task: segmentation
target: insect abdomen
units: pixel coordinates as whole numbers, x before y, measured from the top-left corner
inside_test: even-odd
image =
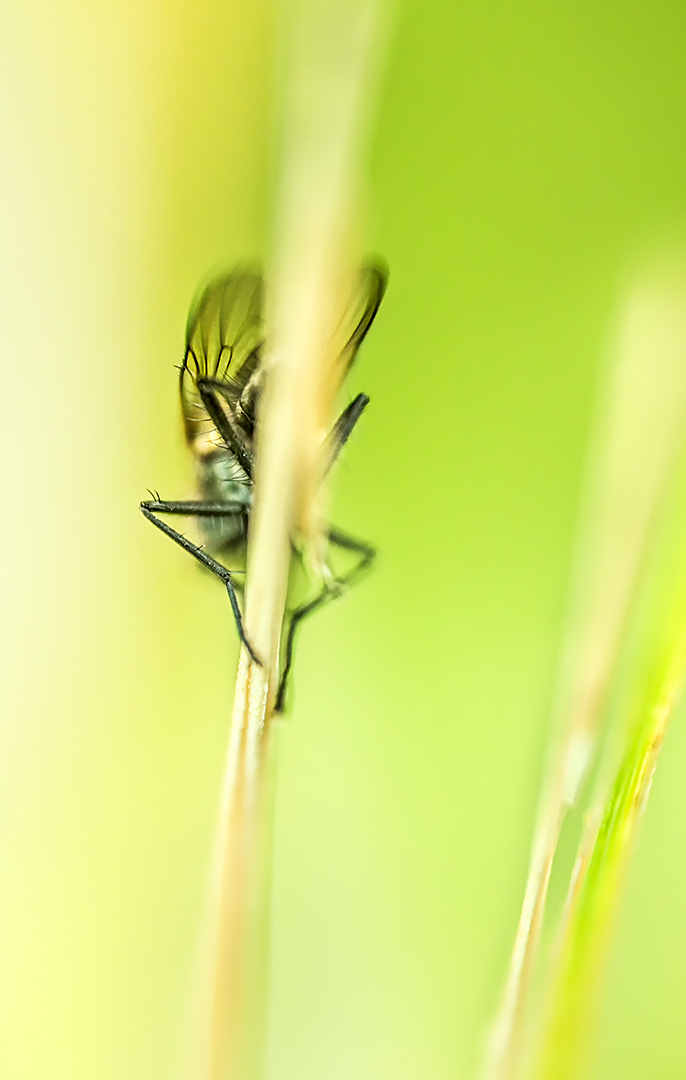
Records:
[[[235,545],[245,538],[247,530],[247,519],[251,498],[251,485],[248,477],[230,452],[223,450],[201,459],[198,463],[198,486],[202,500],[211,503],[225,503],[235,508],[235,512],[215,517],[199,517],[200,526],[209,547],[218,551]]]

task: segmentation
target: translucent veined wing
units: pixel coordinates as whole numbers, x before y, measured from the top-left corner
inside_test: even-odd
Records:
[[[244,388],[260,363],[264,338],[263,304],[264,300],[264,283],[261,275],[253,270],[239,268],[210,282],[193,302],[188,318],[184,361],[181,370],[180,391],[186,438],[191,443],[203,432],[211,432],[213,426],[197,389],[197,379],[206,378],[222,382],[226,387],[228,401],[238,401]]]
[[[343,378],[356,358],[357,353],[373,322],[382,301],[387,286],[387,269],[379,263],[369,263],[362,266],[352,292],[351,299],[335,333],[333,352],[338,355]]]
[[[226,388],[225,398],[229,408],[235,402],[238,417],[248,424],[250,437],[257,397],[261,389],[259,366],[262,359],[264,339],[264,283],[261,275],[253,270],[238,269],[211,282],[192,305],[187,325],[185,358],[181,371],[180,393],[187,441],[192,442],[202,433],[211,433],[214,427],[197,390],[197,379],[206,378],[222,382]],[[371,263],[362,267],[348,304],[335,332],[331,349],[341,381],[352,364],[380,306],[386,288],[387,274],[383,266]]]

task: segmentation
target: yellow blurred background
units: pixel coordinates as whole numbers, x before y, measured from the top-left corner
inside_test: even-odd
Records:
[[[373,400],[338,470],[335,522],[375,542],[382,553],[374,575],[303,628],[294,681],[294,707],[280,734],[272,929],[269,1080],[450,1080],[472,1076],[501,988],[522,894],[565,601],[577,506],[598,373],[625,282],[645,251],[683,237],[686,220],[685,5],[645,0],[464,4],[407,0],[397,11],[372,142],[367,248],[390,262],[390,289],[351,380]],[[150,486],[167,498],[192,496],[192,477],[179,420],[176,373],[189,299],[209,268],[264,254],[270,238],[275,20],[267,0],[3,0],[1,7],[2,334],[2,1080],[189,1080],[188,1047],[200,931],[237,654],[226,594],[144,522],[136,506]],[[663,752],[614,944],[593,1080],[675,1080],[686,1071],[686,788],[686,717],[682,706]]]

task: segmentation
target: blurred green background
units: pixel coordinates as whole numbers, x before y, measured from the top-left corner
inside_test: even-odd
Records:
[[[578,0],[573,4],[407,0],[397,11],[373,137],[366,246],[391,264],[389,292],[350,383],[373,399],[338,471],[334,520],[379,545],[377,572],[303,630],[295,675],[293,715],[281,728],[274,875],[269,1080],[451,1080],[473,1076],[503,979],[521,901],[561,629],[584,457],[599,369],[626,281],[646,250],[683,234],[686,215],[685,5],[679,0]],[[186,1080],[195,972],[237,651],[225,594],[143,520],[136,507],[150,486],[169,498],[193,494],[178,412],[176,372],[189,299],[208,268],[265,253],[269,243],[275,39],[272,6],[264,1],[2,0],[2,126],[3,774],[2,1075],[5,1080]],[[614,944],[592,1080],[676,1080],[686,1072],[686,789],[686,718],[682,707],[664,748]]]

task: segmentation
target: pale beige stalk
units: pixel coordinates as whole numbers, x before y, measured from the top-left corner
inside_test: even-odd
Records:
[[[322,538],[321,447],[338,384],[327,350],[351,279],[347,238],[354,216],[368,99],[378,37],[378,0],[302,0],[286,7],[286,67],[282,158],[267,316],[267,384],[259,416],[256,481],[248,554],[245,625],[248,637],[264,663],[260,668],[241,650],[221,811],[218,862],[214,891],[215,922],[212,947],[215,964],[209,1059],[197,1075],[215,1080],[254,1080],[261,1075],[263,1061],[271,816],[274,769],[274,699],[278,674],[278,659],[293,536],[303,537],[313,568],[321,570],[326,553]]]
[[[517,1076],[526,995],[537,948],[553,860],[566,811],[577,798],[593,757],[607,692],[650,530],[686,424],[686,311],[683,298],[682,272],[670,266],[632,290],[624,309],[616,355],[599,414],[596,438],[590,458],[567,626],[553,712],[554,737],[540,799],[525,894],[503,999],[493,1030],[483,1075],[485,1080],[512,1080]]]

